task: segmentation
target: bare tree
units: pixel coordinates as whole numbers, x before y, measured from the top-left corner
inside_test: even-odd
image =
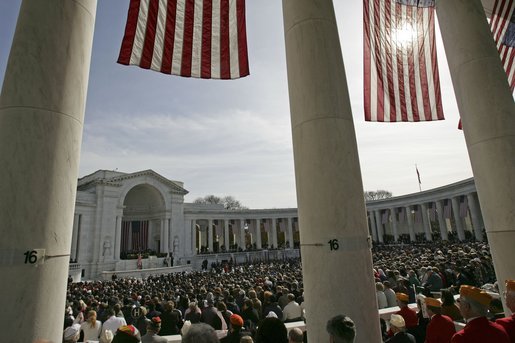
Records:
[[[376,191],[365,191],[364,194],[365,201],[379,200],[382,199],[391,198],[393,194],[392,193],[392,192],[385,190],[378,190]]]
[[[243,206],[240,201],[236,200],[233,196],[228,196],[220,197],[213,195],[207,195],[203,197],[200,197],[194,200],[194,203],[201,204],[223,204],[224,208],[230,210],[248,209],[246,208],[248,207]]]

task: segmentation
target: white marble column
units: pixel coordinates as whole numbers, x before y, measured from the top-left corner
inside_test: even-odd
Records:
[[[370,226],[370,230],[372,234],[372,238],[374,242],[378,242],[377,228],[376,223],[375,215],[375,211],[369,211],[368,214]]]
[[[256,241],[255,241],[257,250],[258,249],[262,249],[261,232],[261,220],[256,218],[255,223]]]
[[[293,231],[293,219],[292,217],[288,217],[287,220],[287,240],[289,244],[289,248],[293,249],[294,248]]]
[[[377,230],[378,242],[380,243],[384,243],[384,232],[381,215],[381,211],[379,210],[375,210],[374,212],[375,218],[375,222]]]
[[[207,231],[208,243],[208,248],[210,253],[214,252],[213,251],[213,243],[214,239],[213,234],[213,221],[212,219],[208,219],[208,227]]]
[[[164,247],[163,253],[168,253],[170,250],[170,242],[169,244],[170,238],[169,239],[170,235],[169,219],[165,217],[165,218],[163,221],[163,236],[164,244],[163,249]]]
[[[465,234],[464,232],[462,219],[460,216],[459,204],[459,200],[456,196],[451,199],[452,205],[452,210],[455,222],[458,238],[461,241],[465,240]]]
[[[496,49],[480,0],[462,0],[446,1],[438,0],[437,5],[437,13],[447,58],[462,122],[476,187],[478,194],[496,274],[497,280],[515,279],[515,250],[512,245],[515,240],[515,196],[515,160],[514,156],[515,146],[515,103]],[[504,282],[500,282],[500,292],[504,291]]]
[[[444,217],[444,212],[442,200],[438,200],[437,202],[436,200],[436,207],[441,237],[442,240],[447,241],[448,241],[448,234],[447,225],[446,221]]]
[[[76,260],[77,258],[77,245],[79,229],[80,218],[80,214],[74,214],[73,225],[72,240],[70,258],[72,260]]]
[[[305,297],[308,342],[326,342],[330,340],[325,328],[328,319],[345,311],[354,321],[358,328],[363,328],[358,335],[356,343],[381,341],[374,281],[370,276],[372,264],[357,146],[349,97],[333,4],[331,0],[283,0],[284,26],[296,181]],[[352,292],[353,296],[320,296],[334,293],[336,289],[343,294]],[[338,249],[328,242],[338,243]],[[356,283],[361,285],[356,293]]]
[[[416,240],[416,235],[415,235],[413,219],[412,212],[412,206],[407,206],[405,207],[406,211],[406,216],[408,225],[410,240],[411,242],[415,242]]]
[[[399,237],[398,230],[398,225],[396,209],[392,207],[391,209],[390,207],[390,213],[392,220],[392,226],[394,238],[394,241],[397,242]]]
[[[230,242],[229,229],[229,221],[228,219],[224,219],[224,240],[223,240],[226,252],[227,251],[229,251]]]
[[[0,100],[0,220],[2,224],[2,238],[0,242],[0,249],[3,258],[1,272],[4,281],[0,283],[0,294],[8,295],[2,302],[9,311],[3,311],[0,317],[4,323],[12,322],[13,317],[19,319],[19,325],[12,325],[2,335],[2,342],[33,342],[39,340],[62,341],[62,320],[56,320],[52,314],[62,313],[65,301],[80,154],[96,8],[96,0],[69,1],[65,0],[55,0],[50,3],[46,1],[22,1],[3,84]],[[34,249],[45,249],[44,259],[42,253],[34,263],[25,263],[26,253]]]
[[[427,241],[432,241],[431,227],[430,220],[428,213],[428,208],[426,203],[423,203],[419,206],[421,206],[422,216],[423,225],[424,229],[425,237]]]
[[[121,232],[122,218],[121,214],[116,216],[115,227],[115,235],[114,250],[114,257],[113,257],[116,261],[120,260],[121,240]]]
[[[277,249],[278,245],[277,232],[277,221],[276,217],[271,219],[272,227],[270,231],[272,236],[272,244],[274,249]]]
[[[483,241],[484,239],[482,230],[479,217],[480,214],[479,205],[475,196],[474,193],[468,193],[467,196],[468,204],[470,211],[472,222],[475,238],[478,241]]]

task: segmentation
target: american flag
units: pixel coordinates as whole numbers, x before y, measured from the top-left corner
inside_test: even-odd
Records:
[[[279,228],[280,232],[285,232],[286,230],[286,220],[284,220],[280,218],[278,220],[279,224]]]
[[[451,218],[452,212],[452,205],[451,200],[447,199],[445,199],[444,202],[444,218]]]
[[[381,223],[384,224],[388,223],[389,219],[389,214],[388,210],[384,210],[382,214]]]
[[[130,243],[131,222],[132,221],[122,221],[121,243],[121,252],[123,253],[129,251]]]
[[[129,8],[125,32],[117,63],[128,65],[134,65],[168,74],[200,78],[225,79],[235,79],[249,75],[245,15],[245,0],[131,0]]]
[[[133,221],[131,225],[132,231],[131,229],[132,251],[142,251],[147,250],[148,244],[148,227],[149,221]]]
[[[422,221],[422,210],[421,206],[417,205],[415,211],[415,223],[421,223]]]
[[[436,221],[436,211],[435,207],[436,207],[435,203],[430,203],[429,206],[429,216],[431,221]]]
[[[411,122],[440,120],[444,119],[440,89],[435,39],[434,20],[434,0],[364,0],[364,72],[365,86],[364,97],[366,121],[387,122]]]
[[[404,208],[400,208],[398,211],[398,220],[400,224],[404,223],[405,219],[405,210]]]
[[[467,216],[468,212],[468,200],[466,196],[460,196],[459,209],[459,213],[461,218],[465,218]]]
[[[515,7],[515,0],[496,0],[494,6],[490,22],[491,28],[502,63],[507,75],[512,92],[515,88],[515,68],[514,64],[515,52],[515,15],[514,11]]]

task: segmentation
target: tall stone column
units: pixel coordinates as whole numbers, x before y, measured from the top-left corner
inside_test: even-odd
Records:
[[[260,219],[256,219],[255,222],[256,241],[256,248],[258,249],[262,249],[261,230],[261,221]]]
[[[351,317],[359,328],[366,328],[358,332],[357,342],[380,342],[380,333],[374,281],[370,274],[372,263],[358,154],[351,109],[332,0],[283,0],[284,25],[296,180],[306,309],[308,342],[328,342],[329,338],[325,328],[328,319],[338,314],[345,313]],[[332,297],[335,292],[354,296]]]
[[[452,204],[452,210],[455,222],[458,238],[461,241],[465,240],[465,235],[464,231],[462,218],[460,217],[459,202],[457,197],[453,197],[451,200]]]
[[[289,217],[287,219],[287,239],[289,244],[289,248],[294,248],[293,233],[293,218]]]
[[[483,241],[484,239],[482,230],[479,217],[480,213],[479,209],[479,205],[476,198],[473,193],[468,193],[467,196],[468,203],[471,215],[472,222],[475,238],[478,241]]]
[[[115,236],[114,249],[114,254],[113,259],[117,261],[120,260],[121,240],[121,234],[122,216],[118,215],[117,217],[116,215],[115,226]]]
[[[2,225],[2,238],[0,242],[0,260],[2,277],[9,282],[0,282],[0,293],[8,295],[2,303],[10,311],[3,311],[0,317],[3,322],[9,322],[16,317],[18,323],[3,333],[2,340],[6,342],[31,342],[42,339],[58,342],[62,341],[62,321],[57,320],[48,313],[62,313],[66,292],[66,283],[69,263],[81,141],[96,8],[96,0],[69,1],[65,0],[52,1],[26,1],[22,3],[0,97],[0,221]],[[35,249],[46,249],[36,254],[30,253]]]
[[[212,219],[208,219],[207,238],[208,236],[208,248],[210,253],[214,252],[213,251],[213,243],[214,239],[213,234],[213,221]]]
[[[390,213],[392,220],[392,226],[394,238],[394,241],[397,242],[399,237],[398,230],[397,216],[395,208],[391,207],[393,208],[390,208]]]
[[[277,232],[277,220],[276,218],[272,218],[271,220],[271,224],[272,226],[270,231],[272,236],[272,244],[274,249],[277,249],[278,245]]]
[[[436,207],[439,225],[441,237],[442,240],[447,241],[448,241],[448,236],[447,225],[444,216],[444,211],[443,207],[442,200],[438,200],[437,202],[436,200]]]
[[[381,215],[381,211],[379,210],[375,210],[377,211],[374,211],[375,218],[375,222],[377,229],[378,240],[380,243],[384,243],[384,232]]]
[[[229,221],[228,219],[224,219],[224,242],[225,250],[228,251],[229,251],[230,242],[229,229]]]
[[[497,280],[515,279],[515,250],[512,245],[515,240],[515,199],[513,195],[515,191],[515,120],[515,104],[491,34],[481,2],[477,0],[462,0],[448,1],[438,0],[437,5],[437,12],[456,97],[475,181],[497,278]],[[500,290],[504,291],[504,282],[499,282]]]
[[[378,242],[377,228],[376,223],[375,215],[375,211],[370,211],[368,216],[369,218],[370,226],[370,230],[372,234],[372,239],[374,242]]]
[[[164,229],[164,239],[163,237],[164,243],[164,248],[163,252],[167,254],[170,250],[170,224],[170,219],[165,217],[163,225]]]
[[[432,241],[431,227],[429,215],[428,217],[428,208],[426,203],[421,203],[422,218],[424,229],[425,237],[427,241]]]
[[[408,224],[409,234],[411,243],[416,241],[416,235],[415,235],[413,219],[412,212],[412,206],[406,206],[406,216]]]

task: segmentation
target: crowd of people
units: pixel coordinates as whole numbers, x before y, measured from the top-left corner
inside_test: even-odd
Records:
[[[69,283],[68,287],[64,342],[95,340],[103,342],[164,342],[160,336],[183,334],[183,342],[205,342],[201,340],[188,340],[190,336],[200,334],[204,337],[215,336],[217,343],[220,338],[215,334],[224,332],[220,342],[306,342],[306,335],[298,330],[290,330],[290,338],[286,333],[285,322],[305,320],[301,263],[300,258],[288,260],[236,265],[229,263],[216,263],[208,270],[151,276],[144,279],[120,278],[109,281],[100,281]],[[488,244],[474,242],[449,244],[440,242],[414,245],[386,245],[376,246],[372,249],[374,265],[373,276],[376,282],[378,308],[400,306],[399,316],[393,316],[389,323],[390,331],[386,330],[386,323],[382,323],[384,339],[389,342],[400,333],[406,333],[406,337],[412,336],[415,342],[425,342],[429,319],[436,314],[450,317],[453,322],[467,319],[454,302],[454,297],[463,287],[484,288],[496,292],[496,282]],[[344,315],[333,324],[348,328],[352,320]],[[421,309],[413,314],[407,304],[418,301]],[[440,306],[431,300],[441,293]],[[326,330],[331,334],[331,319]]]

